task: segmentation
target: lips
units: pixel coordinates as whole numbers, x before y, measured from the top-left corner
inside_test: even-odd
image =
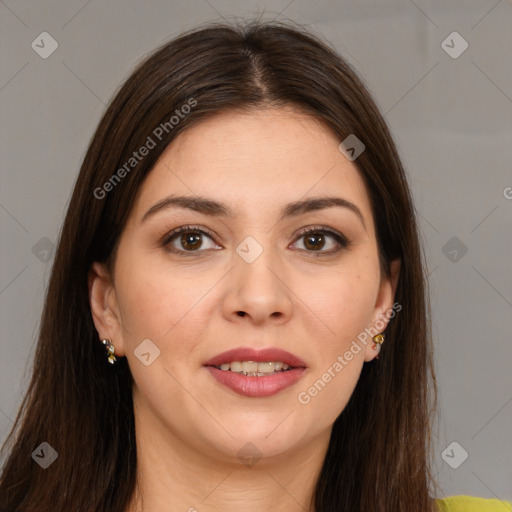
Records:
[[[203,366],[218,383],[230,389],[237,394],[252,398],[265,398],[275,395],[297,383],[303,376],[308,368],[302,359],[282,349],[272,348],[257,349],[251,348],[237,348],[222,353],[205,362]],[[290,366],[286,371],[281,371],[265,375],[258,372],[257,377],[231,371],[222,370],[219,366],[235,362],[253,362],[259,363],[270,362],[279,362]]]
[[[306,368],[306,364],[303,360],[291,353],[281,349],[275,348],[266,348],[262,349],[246,348],[241,347],[230,350],[217,355],[204,363],[203,366],[212,366],[217,367],[223,364],[230,363],[234,361],[252,361],[256,362],[279,361],[289,365],[291,368]]]

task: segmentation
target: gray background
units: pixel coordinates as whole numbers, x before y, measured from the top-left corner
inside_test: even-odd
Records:
[[[409,174],[418,209],[430,276],[437,373],[440,390],[440,414],[435,436],[435,471],[444,495],[465,494],[512,499],[512,385],[510,368],[512,359],[512,235],[512,2],[504,0],[458,1],[394,0],[378,1],[327,1],[285,0],[234,2],[229,0],[147,1],[54,0],[45,2],[4,0],[0,2],[1,73],[0,80],[1,150],[0,231],[1,253],[0,284],[0,441],[5,440],[27,385],[45,289],[52,260],[51,246],[56,240],[82,158],[99,118],[120,83],[145,54],[180,32],[204,21],[252,17],[287,19],[302,23],[334,44],[364,78],[388,121]],[[58,42],[58,49],[45,60],[30,47],[45,30]],[[457,58],[450,57],[441,44],[455,30],[470,46]],[[462,48],[460,41],[446,40],[455,52]],[[461,465],[465,450],[469,456]]]

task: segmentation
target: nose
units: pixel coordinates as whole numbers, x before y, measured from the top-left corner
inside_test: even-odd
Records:
[[[270,250],[264,250],[255,261],[248,262],[236,254],[234,256],[234,265],[228,278],[228,289],[225,296],[223,308],[224,314],[230,321],[239,321],[243,319],[256,325],[260,325],[269,322],[280,324],[287,322],[291,316],[292,310],[292,299],[293,293],[289,275]]]

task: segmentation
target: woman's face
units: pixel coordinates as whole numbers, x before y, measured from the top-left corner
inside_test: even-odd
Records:
[[[364,345],[361,334],[392,308],[395,282],[381,276],[373,221],[367,192],[356,168],[338,149],[340,141],[317,120],[286,107],[249,113],[224,113],[205,121],[180,134],[166,150],[142,186],[120,240],[112,277],[102,265],[94,264],[90,276],[91,304],[96,327],[101,338],[111,338],[118,356],[126,356],[134,379],[135,412],[142,425],[175,443],[227,461],[236,458],[245,445],[264,457],[288,454],[329,435],[333,422],[345,407],[355,387],[363,365],[377,355],[370,337]],[[276,371],[264,376],[245,376],[238,371],[255,372],[254,365],[227,365],[235,361],[254,360],[262,349],[279,349],[296,356],[294,361],[284,353],[264,354],[257,372]],[[330,197],[355,205],[307,208],[309,200]],[[229,354],[205,365],[224,352],[243,348],[253,349],[255,353]],[[213,202],[199,212],[192,207],[200,200]],[[186,195],[190,206],[182,199],[179,204],[161,201]],[[170,238],[170,232],[186,225],[191,228]],[[288,360],[291,374],[277,370]]]

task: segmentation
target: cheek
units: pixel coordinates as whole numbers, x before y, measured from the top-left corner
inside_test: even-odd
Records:
[[[137,258],[119,268],[119,276],[117,280],[118,300],[122,321],[126,353],[137,388],[154,410],[158,411],[162,403],[166,403],[166,407],[183,407],[182,385],[187,389],[193,389],[193,376],[183,363],[197,358],[196,354],[198,342],[210,318],[204,314],[204,307],[218,279],[207,272],[190,277],[185,277],[186,273],[154,265],[137,264]],[[146,339],[150,340],[161,350],[155,363],[145,366],[136,359],[136,348]]]
[[[297,396],[298,402],[305,407],[304,412],[308,411],[313,417],[322,417],[322,421],[326,426],[335,421],[348,402],[357,384],[364,363],[365,345],[359,341],[358,336],[370,324],[375,298],[375,286],[371,279],[358,278],[357,274],[353,276],[346,275],[338,280],[331,279],[325,282],[324,294],[317,293],[316,308],[322,320],[318,330],[310,330],[311,342],[314,346],[316,356],[309,375],[302,385]]]
[[[359,341],[358,337],[370,324],[377,294],[379,281],[378,262],[371,254],[350,258],[339,272],[330,274],[329,279],[325,279],[315,288],[316,292],[312,299],[322,321],[322,332],[327,335],[321,336],[317,332],[313,339],[318,356],[308,378],[301,388],[298,400],[313,416],[321,416],[326,425],[332,423],[346,406],[357,384],[364,363],[365,345]]]
[[[379,277],[368,260],[354,259],[339,271],[332,271],[320,278],[320,275],[313,283],[310,279],[304,280],[298,295],[305,298],[304,302],[317,317],[316,324],[323,336],[316,335],[316,342],[321,344],[321,353],[328,358],[332,358],[333,353],[342,350],[354,340],[370,324],[377,294]]]
[[[198,273],[193,277],[185,271],[180,272],[170,268],[161,268],[156,265],[138,265],[135,263],[123,266],[120,270],[120,277],[117,284],[118,294],[118,301],[124,329],[134,338],[153,338],[163,342],[184,324],[190,329],[190,318],[196,308],[201,309],[201,302],[208,294],[217,280],[208,272]]]
[[[309,414],[309,417],[318,418],[318,423],[327,426],[331,425],[345,408],[358,382],[363,363],[362,358],[357,355],[350,361],[344,360],[341,351],[339,361],[335,357],[317,373],[313,372],[298,391],[297,400],[303,410],[303,414]]]

